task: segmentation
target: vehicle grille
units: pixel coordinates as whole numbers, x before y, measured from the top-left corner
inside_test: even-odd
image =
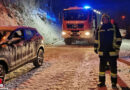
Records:
[[[79,32],[79,30],[71,30],[71,32]]]
[[[71,36],[79,36],[78,32],[80,31],[78,30],[71,30],[72,33]]]
[[[84,28],[84,24],[67,24],[67,28],[73,29]]]

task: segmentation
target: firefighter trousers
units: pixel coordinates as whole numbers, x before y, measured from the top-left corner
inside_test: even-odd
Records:
[[[117,82],[117,57],[112,57],[108,56],[110,57],[100,57],[100,63],[99,70],[100,68],[99,77],[99,82],[105,84],[105,74],[107,63],[108,62],[109,62],[111,73],[111,80],[112,84],[116,84]]]

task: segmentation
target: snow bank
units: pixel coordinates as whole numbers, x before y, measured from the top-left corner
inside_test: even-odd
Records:
[[[27,18],[25,15],[24,18],[25,16],[24,25],[29,26],[36,28],[37,28],[37,30],[41,33],[39,34],[43,35],[46,42],[46,44],[52,44],[58,41],[59,41],[60,37],[60,32],[58,31],[60,31],[58,27],[56,25],[43,22],[39,16],[35,15],[32,15]]]
[[[21,25],[33,27],[37,29],[44,38],[45,40],[45,44],[52,44],[60,40],[61,40],[61,31],[60,27],[57,27],[59,26],[53,23],[45,22],[41,17],[40,15],[39,17],[39,13],[42,13],[39,10],[39,4],[38,0],[13,0],[15,1],[11,2],[9,6],[5,8],[4,6],[0,5],[0,9],[1,9],[0,11],[3,10],[3,13],[0,13],[0,26],[4,26],[3,25],[7,26],[11,25],[9,26],[14,26]],[[43,4],[44,6],[44,3]],[[44,16],[44,13],[43,14]]]
[[[126,60],[130,61],[130,39],[123,39],[123,40],[121,47],[119,55],[121,59],[122,58]]]
[[[16,25],[14,26],[18,25],[17,21],[15,17],[12,13],[9,12],[9,9],[5,8],[0,2],[0,26],[5,26]]]

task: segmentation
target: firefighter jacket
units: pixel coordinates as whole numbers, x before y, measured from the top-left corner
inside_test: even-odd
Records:
[[[107,24],[103,24],[95,33],[95,41],[94,46],[95,52],[99,54],[99,56],[118,56],[122,40],[122,38],[118,28],[116,25],[109,23]]]

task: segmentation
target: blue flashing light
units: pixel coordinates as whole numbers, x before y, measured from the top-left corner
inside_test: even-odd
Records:
[[[56,18],[52,17],[48,15],[47,14],[47,18],[53,21],[56,21]]]
[[[92,7],[88,6],[84,6],[84,9],[90,9]]]

